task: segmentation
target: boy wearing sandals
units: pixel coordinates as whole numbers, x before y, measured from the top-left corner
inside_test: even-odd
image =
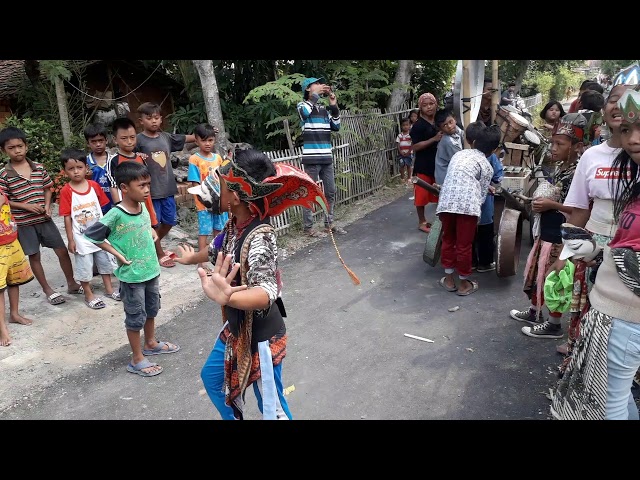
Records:
[[[445,271],[445,276],[440,279],[439,284],[446,290],[464,296],[474,293],[478,288],[478,283],[468,278],[472,272],[472,246],[481,212],[481,207],[490,188],[490,184],[494,171],[487,158],[499,147],[501,133],[498,125],[486,126],[481,122],[475,122],[468,127],[479,126],[480,130],[470,148],[455,153],[451,158],[444,181],[441,188],[436,213],[442,224],[441,263]],[[454,273],[457,269],[460,283],[455,282]]]
[[[61,151],[61,165],[70,182],[63,186],[60,193],[59,210],[59,215],[63,217],[68,243],[68,251],[75,257],[75,279],[80,282],[84,290],[85,304],[92,309],[101,309],[106,307],[106,303],[99,297],[94,295],[91,285],[94,263],[104,282],[105,296],[120,301],[120,294],[114,291],[111,279],[111,275],[115,268],[115,261],[110,254],[104,251],[83,237],[83,232],[103,217],[102,208],[112,203],[98,184],[86,178],[87,170],[87,156],[82,150],[70,148]]]
[[[73,267],[67,248],[58,228],[51,217],[51,203],[53,182],[44,166],[27,158],[28,147],[25,131],[15,127],[6,127],[0,133],[0,147],[9,158],[9,162],[0,170],[0,187],[6,194],[18,228],[18,239],[24,252],[29,258],[30,266],[50,305],[58,305],[66,301],[65,297],[53,290],[46,278],[40,255],[40,245],[54,250],[67,283],[67,294],[84,294],[82,286],[74,280]]]
[[[151,176],[146,166],[137,162],[125,161],[116,167],[114,173],[115,181],[122,195],[122,200],[83,233],[85,238],[116,257],[118,265],[113,274],[120,280],[120,291],[125,313],[125,326],[132,353],[132,358],[126,371],[146,377],[158,375],[162,372],[162,367],[145,359],[146,355],[170,354],[178,351],[180,346],[167,342],[158,342],[155,337],[155,318],[160,308],[159,278],[160,266],[157,259],[155,245],[157,234],[151,225],[149,213],[145,205],[145,200],[150,194]],[[144,349],[141,344],[140,330],[144,330]]]

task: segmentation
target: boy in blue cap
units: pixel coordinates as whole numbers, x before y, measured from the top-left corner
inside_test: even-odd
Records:
[[[328,215],[324,216],[325,233],[344,234],[348,233],[343,229],[333,224],[333,216],[336,192],[332,152],[331,131],[338,131],[340,127],[340,114],[335,93],[330,86],[325,84],[324,78],[308,77],[302,83],[303,101],[298,103],[297,110],[303,125],[303,152],[301,160],[305,172],[316,182],[321,179],[323,183],[325,196],[328,202]],[[313,237],[323,237],[327,235],[323,232],[319,232],[313,229],[313,217],[311,209],[303,208],[303,225],[305,235]],[[321,96],[329,96],[329,105],[326,107],[318,103]]]

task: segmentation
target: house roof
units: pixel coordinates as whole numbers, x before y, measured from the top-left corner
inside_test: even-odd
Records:
[[[0,60],[0,99],[9,98],[17,95],[24,82],[28,81],[24,66],[24,60]],[[84,67],[98,63],[104,60],[75,60],[76,66]],[[160,76],[166,81],[171,78],[163,74]],[[171,81],[174,85],[176,82],[172,80]]]
[[[0,99],[14,96],[18,91],[22,84],[27,78],[24,68],[24,60],[0,60]]]

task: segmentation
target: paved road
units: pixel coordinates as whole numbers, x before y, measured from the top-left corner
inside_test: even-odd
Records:
[[[443,269],[430,267],[422,259],[425,235],[417,229],[416,213],[408,194],[348,226],[349,235],[336,238],[343,258],[363,282],[355,288],[338,261],[328,238],[283,260],[284,298],[288,314],[289,347],[284,366],[284,384],[295,387],[288,397],[295,419],[548,419],[548,399],[544,396],[555,381],[555,369],[562,358],[554,351],[560,340],[533,339],[520,333],[521,324],[509,318],[508,310],[528,305],[521,288],[521,275],[500,279],[493,273],[476,274],[481,289],[469,297],[458,297],[436,285]],[[220,419],[205,393],[198,373],[213,344],[220,320],[219,308],[208,300],[158,328],[158,337],[180,343],[181,352],[161,357],[164,373],[147,379],[124,371],[131,351],[125,346],[23,401],[2,414],[3,419]],[[259,418],[252,391],[247,392],[247,419]],[[530,244],[525,237],[520,260],[520,273]],[[405,337],[405,332],[434,340],[432,344]],[[459,305],[460,309],[452,313],[447,309]]]

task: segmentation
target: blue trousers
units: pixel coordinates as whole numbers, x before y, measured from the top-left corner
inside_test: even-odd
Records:
[[[282,361],[278,366],[273,366],[269,341],[258,343],[260,361],[261,377],[253,383],[253,390],[256,397],[259,409],[265,420],[283,420],[292,419],[284,392],[282,380]],[[225,344],[218,336],[211,352],[201,370],[201,378],[210,399],[220,414],[223,420],[232,420],[236,419],[233,408],[225,403],[225,394],[223,390],[224,378],[224,360]]]
[[[639,420],[639,412],[631,391],[633,379],[640,365],[640,324],[629,322],[613,317],[607,347],[607,394],[605,420]]]

